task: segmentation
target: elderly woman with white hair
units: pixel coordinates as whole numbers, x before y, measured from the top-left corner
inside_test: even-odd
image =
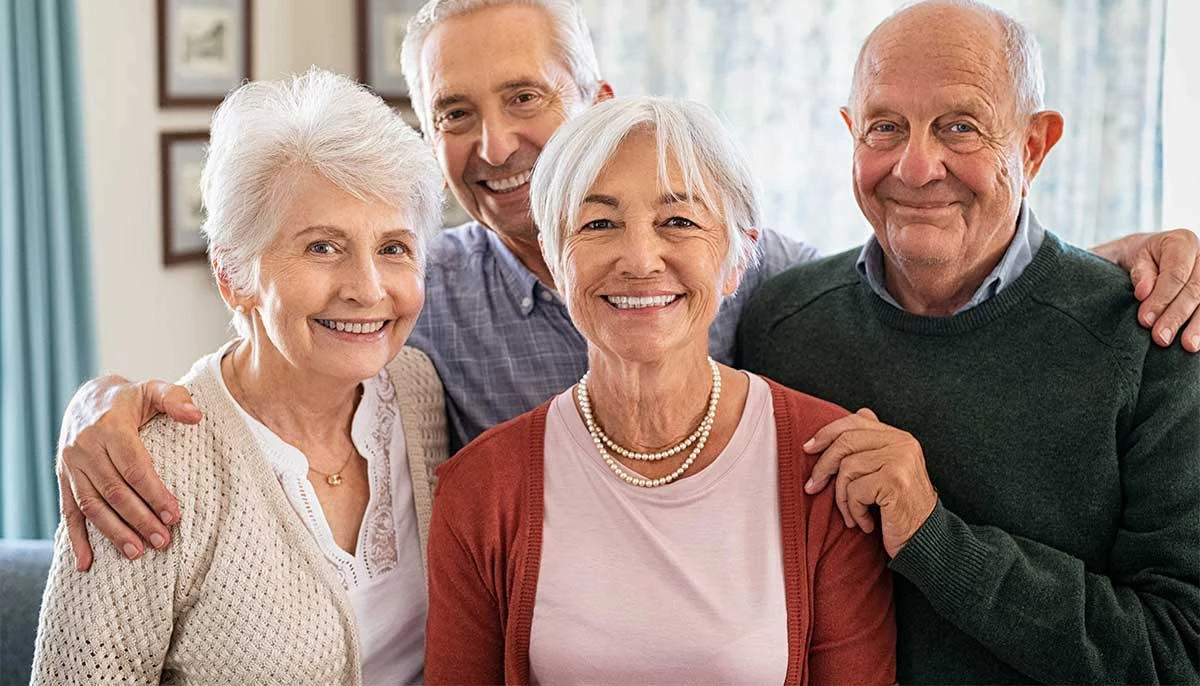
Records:
[[[221,296],[232,311],[239,338],[198,361],[182,381],[206,419],[194,426],[159,417],[142,429],[142,437],[163,478],[178,496],[183,515],[171,545],[130,562],[113,546],[100,547],[91,573],[76,572],[62,526],[38,630],[34,683],[96,683],[383,684],[421,681],[427,599],[422,551],[431,504],[429,473],[446,456],[442,388],[427,358],[403,346],[423,305],[423,246],[440,222],[442,180],[428,147],[383,101],[345,77],[316,69],[281,81],[248,83],[230,94],[214,115],[202,183],[211,260]]]
[[[829,492],[809,497],[801,488],[814,460],[800,446],[844,409],[719,364],[708,357],[708,333],[721,299],[733,293],[753,253],[759,214],[754,182],[744,157],[711,112],[699,104],[651,98],[626,98],[600,104],[561,127],[545,148],[532,178],[531,202],[546,261],[576,326],[588,342],[588,371],[576,385],[536,409],[485,433],[441,468],[429,538],[430,598],[425,675],[427,683],[806,683],[889,684],[895,681],[895,634],[890,578],[879,536],[845,527]]]

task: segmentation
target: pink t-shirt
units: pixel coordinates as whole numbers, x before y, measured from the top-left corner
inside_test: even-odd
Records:
[[[561,684],[608,683],[782,683],[786,673],[788,653],[778,485],[777,444],[770,389],[761,378],[752,374],[744,413],[729,443],[713,463],[699,473],[659,488],[634,487],[617,478],[600,457],[568,391],[556,397],[548,411],[545,438],[545,513],[542,551],[529,651],[533,682]]]

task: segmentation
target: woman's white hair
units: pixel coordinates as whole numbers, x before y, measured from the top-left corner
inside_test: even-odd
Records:
[[[429,0],[408,23],[401,50],[402,70],[410,92],[411,103],[423,130],[429,135],[433,131],[428,104],[426,74],[422,72],[421,53],[426,39],[435,28],[448,19],[485,8],[499,6],[525,6],[539,8],[546,12],[554,29],[554,36],[559,58],[571,75],[584,102],[592,102],[599,90],[600,70],[585,19],[581,10],[574,0]]]
[[[428,145],[381,99],[347,77],[313,67],[305,73],[278,80],[249,82],[232,91],[214,113],[201,181],[202,201],[207,214],[202,227],[218,277],[238,293],[256,293],[262,254],[273,239],[299,179],[308,171],[316,174],[358,199],[381,201],[400,210],[418,242],[418,255],[424,260],[425,246],[441,224],[443,180]],[[249,332],[247,316],[234,312],[233,325],[242,336]]]
[[[710,109],[697,102],[656,97],[637,96],[613,99],[594,106],[563,124],[547,143],[535,166],[530,188],[530,207],[541,238],[546,262],[555,276],[562,273],[563,246],[567,238],[578,230],[579,218],[585,197],[626,137],[643,131],[653,135],[657,145],[659,186],[667,188],[671,161],[679,167],[685,188],[670,190],[688,193],[723,218],[728,235],[728,251],[722,267],[725,273],[750,266],[757,257],[754,238],[748,233],[760,224],[760,190],[744,152],[736,143],[731,133]]]

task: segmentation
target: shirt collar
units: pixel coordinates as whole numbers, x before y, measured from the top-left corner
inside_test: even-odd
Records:
[[[1016,280],[1030,263],[1044,240],[1045,230],[1023,199],[1019,211],[1016,231],[1013,238],[1001,259],[985,279],[969,301],[957,310],[955,314],[961,313],[985,302]],[[881,299],[898,309],[904,310],[886,289],[885,270],[885,260],[882,249],[876,237],[871,235],[862,248],[856,262],[856,268],[860,276]]]
[[[479,224],[484,232],[505,288],[515,307],[524,316],[528,318],[540,298],[549,302],[559,300],[553,291],[545,287],[539,280],[501,240],[495,232],[487,227]]]

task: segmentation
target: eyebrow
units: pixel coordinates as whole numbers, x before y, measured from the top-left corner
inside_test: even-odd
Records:
[[[583,201],[584,204],[600,204],[609,206],[615,209],[620,207],[620,203],[618,199],[612,196],[596,194],[592,194],[585,197]]]
[[[433,101],[432,111],[439,112],[452,106],[457,105],[466,101],[466,97],[460,94],[448,94],[439,96]]]
[[[680,203],[690,203],[695,202],[695,198],[691,195],[686,193],[668,192],[660,196],[656,203],[660,205],[666,205]],[[600,204],[609,206],[615,209],[620,207],[620,201],[613,196],[598,194],[590,194],[583,199],[584,204]]]
[[[503,82],[496,89],[497,92],[522,88],[528,88],[549,89],[548,84],[540,80],[528,78],[520,78]]]
[[[341,238],[346,238],[350,235],[343,229],[335,225],[319,224],[307,227],[297,234],[297,238],[302,238],[312,234],[323,235]],[[396,228],[385,231],[382,236],[384,239],[398,237],[414,238],[416,235],[414,231],[402,228]]]

